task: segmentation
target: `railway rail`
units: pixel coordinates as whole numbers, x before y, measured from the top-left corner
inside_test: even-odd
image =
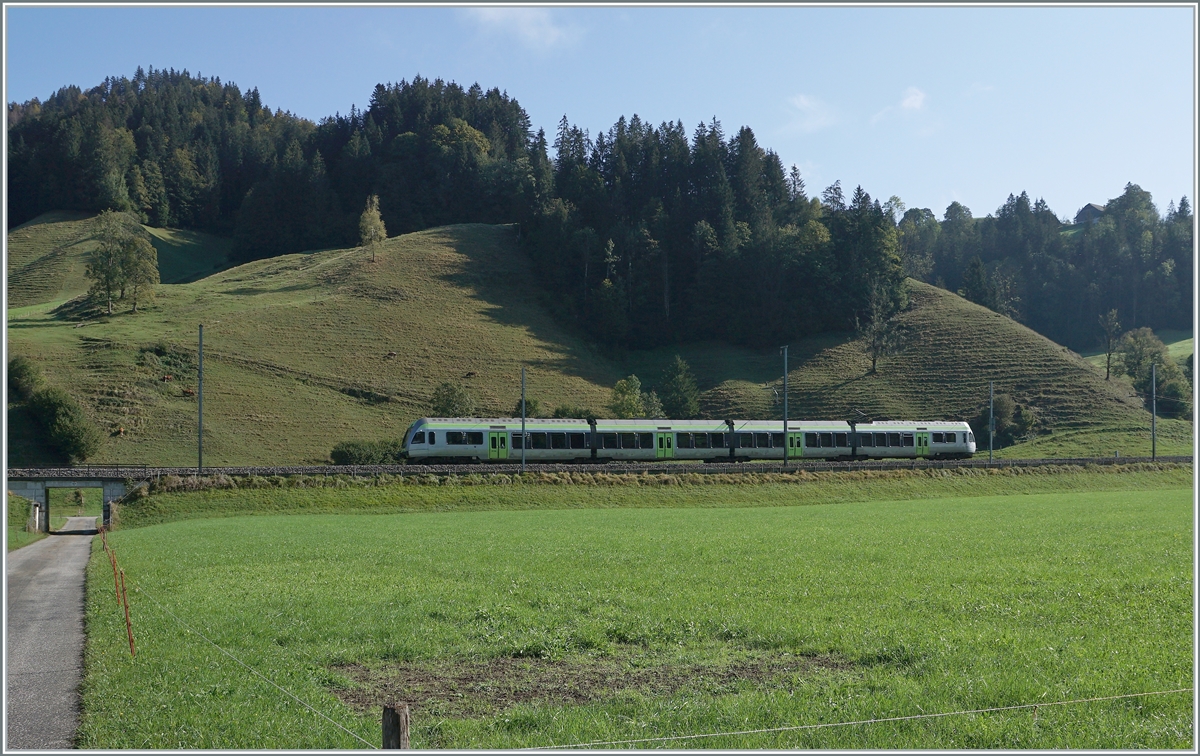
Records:
[[[1153,462],[1193,463],[1193,456],[1159,456],[1155,457],[1048,458],[1040,459],[982,460],[978,459],[948,460],[908,459],[904,460],[816,461],[795,460],[785,465],[781,462],[708,463],[697,462],[526,464],[525,472],[589,472],[655,474],[723,474],[870,470],[1038,467],[1072,465],[1118,465]],[[60,479],[79,479],[116,478],[143,480],[170,475],[181,476],[205,475],[250,476],[372,476],[386,474],[398,476],[429,475],[441,476],[498,473],[512,474],[521,472],[521,464],[509,462],[462,464],[255,466],[223,467],[158,467],[124,464],[8,469],[7,477],[14,480],[51,478]]]

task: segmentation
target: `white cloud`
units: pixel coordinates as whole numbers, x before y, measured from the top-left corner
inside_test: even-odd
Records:
[[[903,93],[898,105],[888,105],[871,117],[871,124],[876,123],[885,117],[897,111],[906,111],[911,112],[923,110],[927,96],[923,91],[914,86],[910,86]]]
[[[580,36],[578,28],[557,21],[549,9],[529,7],[476,7],[464,9],[461,13],[489,33],[514,37],[529,48],[543,50],[562,46],[571,43]]]
[[[900,104],[900,108],[908,110],[919,110],[923,107],[926,96],[924,92],[915,87],[909,87],[905,92]]]
[[[791,117],[789,123],[785,126],[784,131],[798,131],[802,133],[812,133],[836,124],[838,119],[833,109],[827,104],[814,97],[802,94],[798,94],[789,98]]]

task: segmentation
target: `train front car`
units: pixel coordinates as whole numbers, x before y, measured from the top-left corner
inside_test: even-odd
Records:
[[[948,459],[968,458],[975,453],[975,441],[969,425],[964,422],[945,422],[880,421],[856,426],[855,456],[859,458],[878,459],[913,458]]]
[[[480,459],[487,459],[487,421],[473,418],[439,418],[420,418],[410,426],[403,443],[405,457],[414,463],[436,464],[443,463],[474,462]]]

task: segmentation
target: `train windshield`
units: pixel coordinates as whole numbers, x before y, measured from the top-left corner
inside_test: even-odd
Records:
[[[406,449],[409,443],[409,439],[412,435],[416,423],[412,423],[407,429],[404,434],[402,438],[402,443],[401,448]]]

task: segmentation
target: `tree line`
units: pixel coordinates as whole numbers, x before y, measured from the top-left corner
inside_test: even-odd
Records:
[[[1193,215],[1187,196],[1169,204],[1161,215],[1149,192],[1129,182],[1120,196],[1108,200],[1099,219],[1072,225],[1060,220],[1043,200],[1031,201],[1027,192],[1012,196],[992,214],[976,219],[969,209],[954,201],[939,223],[929,209],[907,209],[897,226],[905,272],[912,277],[961,293],[964,297],[1009,316],[1057,342],[1082,350],[1105,340],[1105,328],[1097,321],[1111,310],[1119,311],[1128,328],[1190,328],[1192,321],[1193,277]]]
[[[849,192],[837,182],[811,197],[796,166],[789,169],[744,126],[729,138],[716,118],[688,134],[682,122],[652,124],[626,117],[595,137],[562,117],[551,144],[542,130],[534,134],[526,111],[503,91],[422,78],[375,86],[367,108],[313,122],[264,105],[257,90],[183,72],[139,68],[132,78],[110,78],[88,91],[65,86],[44,102],[9,103],[9,220],[13,226],[53,209],[124,211],[151,225],[199,228],[233,236],[235,262],[312,249],[353,246],[368,238],[359,223],[370,197],[381,224],[395,235],[455,222],[516,223],[552,310],[602,342],[631,349],[705,338],[761,346],[812,333],[851,329],[904,308],[906,275],[939,285],[1016,319],[1061,343],[1081,348],[1101,339],[1097,316],[1117,308],[1129,327],[1185,327],[1191,322],[1192,214],[1186,196],[1160,215],[1149,193],[1132,184],[1108,203],[1100,222],[1073,226],[1023,191],[982,219],[955,201],[939,220],[931,209],[906,209],[900,198],[874,199],[860,186]]]

